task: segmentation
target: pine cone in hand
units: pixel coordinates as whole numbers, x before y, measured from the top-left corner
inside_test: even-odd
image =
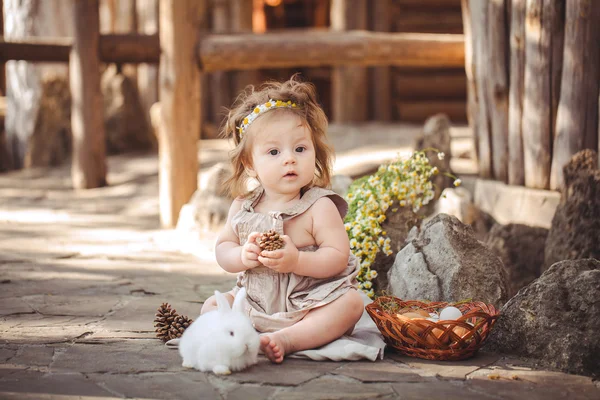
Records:
[[[269,231],[262,233],[260,237],[257,239],[257,243],[262,250],[272,251],[275,250],[280,249],[284,247],[284,241],[275,230],[269,230]]]

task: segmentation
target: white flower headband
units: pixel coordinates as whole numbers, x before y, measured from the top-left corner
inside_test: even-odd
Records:
[[[250,125],[257,117],[266,112],[272,109],[281,108],[295,108],[298,106],[296,104],[289,100],[287,102],[279,100],[270,99],[270,100],[263,104],[257,105],[252,112],[245,117],[242,121],[241,125],[237,128],[241,139],[247,129]]]

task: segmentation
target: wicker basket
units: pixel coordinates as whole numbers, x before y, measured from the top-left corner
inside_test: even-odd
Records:
[[[446,306],[454,304],[443,302],[434,302],[426,303],[418,301],[404,301],[394,296],[382,296],[366,306],[366,310],[376,324],[388,344],[400,352],[409,356],[433,360],[462,360],[473,356],[483,344],[499,315],[493,305],[487,305],[481,302],[471,302],[454,305],[461,310],[464,315],[456,320],[447,320],[436,322],[425,319],[410,319],[399,316],[398,312],[405,309],[420,310],[437,313]]]

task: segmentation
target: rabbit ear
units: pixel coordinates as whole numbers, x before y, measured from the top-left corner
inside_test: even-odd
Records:
[[[217,290],[215,290],[215,296],[219,312],[226,312],[231,311],[231,307],[229,303],[229,302],[225,296]]]
[[[246,297],[246,288],[242,287],[238,292],[236,295],[234,300],[232,309],[239,312],[243,311],[243,304]]]

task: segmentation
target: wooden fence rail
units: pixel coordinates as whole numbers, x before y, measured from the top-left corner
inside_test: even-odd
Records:
[[[461,34],[421,34],[356,31],[343,32],[321,31],[300,33],[296,32],[256,35],[252,34],[208,35],[203,37],[198,44],[199,69],[203,72],[272,68],[334,66],[348,65],[377,66],[387,65],[409,67],[464,67],[464,40]],[[159,35],[129,34],[100,35],[99,48],[100,60],[104,62],[127,63],[158,63],[160,59]],[[0,61],[17,60],[36,62],[68,62],[72,41],[64,38],[27,38],[16,41],[8,41],[0,37]]]
[[[199,72],[289,67],[336,66],[356,65],[360,66],[449,67],[464,67],[464,37],[458,34],[421,34],[354,31],[338,32],[334,31],[286,32],[259,35],[249,34],[204,35],[196,42],[206,4],[199,0],[164,0],[160,2],[160,33],[152,35],[135,34],[117,35],[99,35],[98,16],[91,8],[98,8],[98,0],[75,3],[74,18],[82,20],[86,15],[94,20],[78,26],[75,40],[30,38],[17,41],[8,41],[0,37],[0,61],[21,60],[36,62],[70,62],[77,76],[71,79],[72,96],[81,100],[73,113],[81,117],[73,122],[79,145],[73,168],[77,175],[72,177],[75,188],[87,188],[103,184],[105,171],[104,153],[96,147],[104,133],[98,123],[102,110],[97,105],[101,95],[96,82],[99,78],[99,62],[134,63],[160,63],[161,128],[159,133],[160,175],[160,214],[163,226],[170,227],[176,223],[181,208],[197,188],[194,159],[197,163],[197,148],[193,144],[199,136],[200,93]],[[89,54],[99,54],[92,62],[85,61]],[[88,42],[97,47],[97,53],[87,47]],[[191,70],[194,58],[198,62],[195,71]]]

